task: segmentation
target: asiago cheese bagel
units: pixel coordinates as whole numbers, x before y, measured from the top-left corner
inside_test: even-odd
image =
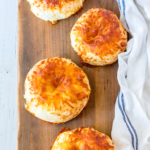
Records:
[[[57,20],[63,19],[67,18],[76,13],[79,9],[83,7],[83,4],[84,0],[26,0],[30,3],[31,7],[31,11],[38,17],[46,21],[50,21],[54,24],[57,23]]]
[[[92,128],[80,128],[80,127],[73,130],[65,130],[60,132],[57,137],[51,149],[52,150],[115,150],[115,149],[114,145],[112,141],[108,136],[104,134],[99,132]]]
[[[25,94],[24,96],[26,100],[25,108],[32,114],[38,118],[44,121],[56,124],[63,123],[72,119],[79,115],[80,113],[87,104],[89,100],[90,91],[91,91],[88,78],[87,77],[85,73],[75,64],[70,60],[68,59],[57,57],[50,57],[50,58],[43,60],[39,61],[29,72],[26,78],[25,83]]]
[[[101,66],[110,64],[114,63],[117,59],[119,54],[124,51],[125,51],[127,44],[127,33],[120,22],[115,13],[112,12],[105,9],[99,8],[95,8],[91,9],[82,15],[77,21],[71,31],[71,44],[74,49],[82,60],[86,63],[90,64],[91,65]]]

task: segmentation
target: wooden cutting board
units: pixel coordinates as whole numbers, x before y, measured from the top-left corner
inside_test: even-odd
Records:
[[[80,16],[85,12],[91,8],[98,7],[105,8],[114,12],[119,16],[119,12],[118,5],[116,0],[86,0],[84,3],[84,7],[76,14],[67,19],[59,21],[55,26],[57,28],[55,29],[44,21],[34,16],[34,15],[30,10],[30,6],[26,0],[19,0],[18,9],[18,115],[18,150],[49,150],[56,137],[58,133],[63,127],[67,127],[71,129],[78,127],[93,127],[99,131],[111,136],[111,132],[114,115],[114,108],[117,95],[119,90],[119,86],[117,80],[117,72],[118,64],[117,62],[111,65],[103,67],[89,68],[85,66],[81,65],[80,59],[74,51],[71,45],[69,32],[71,31],[71,28]],[[31,114],[26,111],[24,107],[25,101],[23,97],[24,93],[24,83],[26,76],[28,72],[35,64],[42,59],[57,56],[68,58],[75,62],[78,66],[82,68],[87,75],[89,79],[91,88],[92,89],[89,103],[79,116],[72,120],[64,124],[58,125],[52,125],[44,122],[38,119]]]

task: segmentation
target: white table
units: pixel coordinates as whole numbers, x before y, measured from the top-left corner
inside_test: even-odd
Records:
[[[16,0],[2,0],[0,6],[0,57],[0,150],[16,150],[17,144],[17,7],[18,1]]]

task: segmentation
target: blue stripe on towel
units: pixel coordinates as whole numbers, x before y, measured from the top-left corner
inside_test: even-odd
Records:
[[[126,10],[125,0],[122,0],[123,8],[123,12],[125,19],[126,24],[129,30],[129,26],[126,19],[125,8]]]
[[[122,92],[121,98],[123,109],[123,110],[128,122],[129,122],[129,124],[133,131],[135,135],[136,139],[136,150],[138,150],[138,137],[136,131],[133,126],[129,118],[126,113],[125,108],[124,96]]]
[[[131,136],[132,144],[133,149],[135,150],[134,145],[134,137],[132,132],[126,120],[126,118],[122,109],[120,102],[120,97],[119,99],[120,94],[120,90],[118,96],[118,105],[123,117],[123,119],[126,125]]]
[[[126,10],[125,0],[121,0],[122,1],[120,3],[120,0],[115,0],[118,2],[119,8],[121,11],[121,3],[122,2],[123,9],[123,13],[125,18],[125,22],[127,26],[128,30],[129,28],[129,26],[126,19],[125,8]]]
[[[120,11],[121,9],[121,7],[120,0],[116,0],[118,3]]]

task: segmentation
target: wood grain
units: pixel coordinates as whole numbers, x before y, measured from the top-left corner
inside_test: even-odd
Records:
[[[18,69],[18,110],[19,116],[18,121],[19,125],[18,140],[18,150],[49,150],[57,135],[63,126],[73,129],[80,126],[88,127],[90,126],[110,136],[111,134],[112,123],[114,118],[114,108],[115,102],[119,88],[117,81],[117,72],[118,64],[117,62],[112,65],[107,66],[103,67],[90,68],[81,65],[79,58],[71,46],[70,41],[70,37],[69,33],[71,28],[79,17],[90,8],[97,7],[105,8],[114,12],[119,16],[119,11],[117,3],[115,0],[87,0],[85,1],[83,9],[76,14],[67,19],[60,21],[55,25],[56,29],[49,25],[44,21],[34,16],[30,10],[30,7],[26,0],[20,0],[18,7]],[[64,124],[60,125],[52,125],[44,122],[36,118],[25,110],[24,106],[25,100],[23,97],[24,93],[24,82],[27,74],[30,68],[36,63],[40,60],[45,58],[57,56],[69,58],[84,70],[88,77],[90,81],[91,88],[92,90],[89,103],[88,105],[82,112],[78,117]]]

